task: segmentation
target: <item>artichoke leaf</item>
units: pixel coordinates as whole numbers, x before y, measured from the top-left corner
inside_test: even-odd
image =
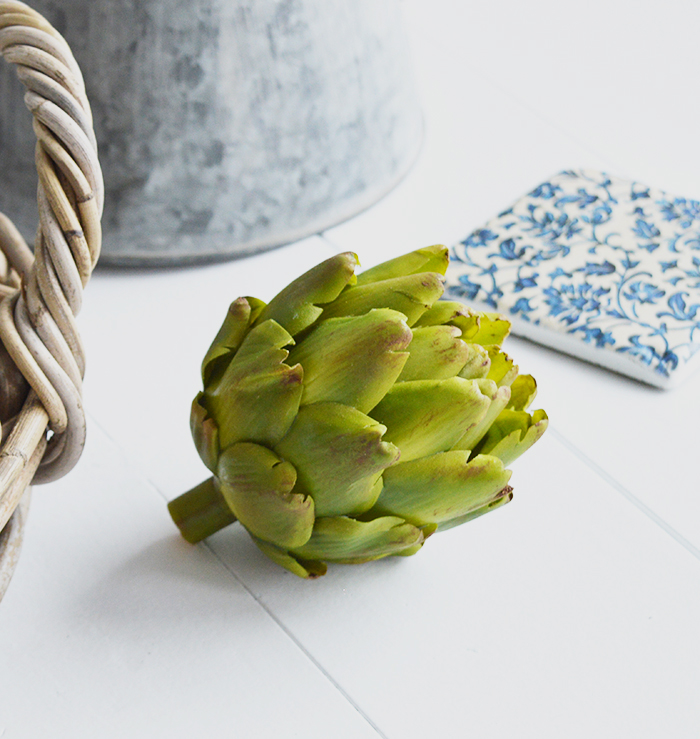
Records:
[[[489,345],[487,349],[490,360],[490,367],[486,377],[495,382],[499,386],[511,385],[513,381],[517,378],[519,369],[511,357],[501,350],[498,345]]]
[[[416,325],[421,326],[439,324],[453,324],[462,330],[462,339],[467,342],[486,346],[493,345],[500,346],[510,332],[511,324],[505,317],[497,313],[486,313],[473,310],[458,302],[445,300],[438,302],[420,318]]]
[[[241,297],[234,301],[230,306],[223,323],[203,360],[201,370],[204,386],[220,377],[231,357],[236,352],[244,338],[250,326],[265,306],[264,302],[252,297]]]
[[[479,326],[478,330],[469,340],[484,346],[495,345],[500,347],[505,339],[510,334],[511,325],[509,321],[503,316],[497,313],[486,313],[478,312],[479,322]]]
[[[285,548],[299,546],[307,541],[311,535],[315,518],[313,498],[293,491],[296,481],[296,472],[292,464],[282,460],[270,450],[260,445],[243,442],[231,446],[221,453],[217,473],[221,494],[234,514],[250,533],[259,538]]]
[[[284,362],[289,352],[282,347],[293,342],[291,336],[275,321],[270,320],[256,326],[249,332],[218,382],[207,386],[200,402],[207,410],[218,426],[220,447],[225,448],[239,441],[249,441],[272,446],[286,433],[293,421],[301,401],[303,372],[301,366],[290,366]]]
[[[531,447],[544,433],[548,424],[547,414],[542,410],[537,410],[532,415],[525,411],[518,411],[505,409],[498,416],[474,452],[495,456],[502,460],[505,465],[509,465]]]
[[[353,564],[370,561],[397,554],[424,541],[423,531],[400,518],[392,516],[384,516],[368,521],[360,521],[344,516],[334,517],[317,519],[311,538],[305,545],[294,549],[291,553],[303,559],[320,559],[331,562]]]
[[[296,490],[312,495],[314,502],[317,517],[345,514],[359,514],[373,506],[381,490],[381,473],[398,459],[399,453],[395,446],[382,440],[386,428],[354,408],[336,403],[318,403],[301,407],[295,421],[287,435],[275,447],[275,452],[294,465],[298,477]]]
[[[289,361],[304,366],[302,405],[320,402],[335,402],[353,406],[364,413],[369,412],[384,396],[397,380],[409,356],[405,350],[413,338],[404,315],[390,309],[377,309],[360,316],[329,319],[319,324],[290,352]]]
[[[473,347],[460,339],[461,331],[457,327],[449,325],[439,325],[417,328],[413,328],[413,338],[410,345],[410,355],[398,380],[405,381],[429,379],[439,380],[446,379],[458,375],[472,357]]]
[[[436,303],[417,320],[415,327],[421,327],[435,325],[454,325],[462,331],[462,340],[470,343],[479,330],[479,314],[461,303],[445,300],[441,300]]]
[[[455,450],[472,450],[484,436],[499,414],[503,411],[510,399],[510,387],[506,385],[500,388],[493,380],[485,379],[478,379],[474,381],[478,386],[482,394],[491,401],[485,414],[476,424],[469,427],[464,434],[451,448]]]
[[[191,405],[190,427],[195,446],[202,460],[211,473],[216,471],[219,453],[218,429],[214,421],[208,414],[206,409],[202,403],[203,393],[199,392]]]
[[[335,317],[362,315],[374,308],[389,308],[405,315],[410,327],[437,301],[444,291],[442,275],[433,271],[416,274],[403,276],[346,288],[336,300],[324,307],[322,320]]]
[[[479,382],[455,377],[444,380],[421,380],[397,383],[372,411],[372,416],[387,427],[386,440],[396,445],[401,453],[401,460],[406,461],[448,450],[464,435],[467,429],[475,427],[485,415],[490,405],[490,398],[481,392]]]
[[[293,337],[316,322],[323,310],[321,306],[327,303],[332,303],[346,286],[354,284],[356,280],[354,269],[360,262],[354,253],[348,252],[336,255],[316,266],[292,282],[270,301],[257,318],[255,326],[272,319],[285,328]]]
[[[418,552],[423,546],[426,540],[434,533],[438,530],[438,525],[433,523],[419,527],[423,535],[423,540],[412,546],[395,553],[393,556],[398,556],[405,557],[412,556]]]
[[[491,359],[488,352],[485,348],[478,344],[468,343],[467,345],[471,351],[468,360],[458,374],[465,379],[477,379],[486,378],[490,372],[491,364]]]
[[[326,566],[322,561],[314,560],[304,560],[293,556],[287,551],[270,543],[253,536],[251,537],[260,550],[271,560],[299,577],[306,579],[315,579],[326,574],[327,570]]]
[[[370,514],[398,516],[417,526],[433,523],[439,525],[451,519],[463,516],[492,502],[506,486],[511,474],[497,457],[479,455],[469,462],[469,451],[458,450],[438,453],[429,457],[398,463],[384,472],[384,488]]]
[[[513,496],[512,488],[507,484],[490,502],[463,515],[448,520],[440,524],[437,530],[441,532],[470,521],[503,506],[512,500]]]
[[[448,249],[442,245],[434,245],[419,249],[401,256],[384,262],[363,272],[357,276],[357,284],[362,285],[411,274],[427,272],[434,272],[444,275],[449,263],[449,256]]]
[[[507,407],[509,409],[519,411],[526,410],[534,400],[537,394],[537,383],[532,375],[526,374],[517,377],[511,385],[511,397]]]

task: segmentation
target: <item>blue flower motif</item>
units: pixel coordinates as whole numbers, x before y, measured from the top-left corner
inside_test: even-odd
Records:
[[[663,201],[660,203],[661,207],[660,212],[664,220],[668,221],[677,220],[679,216],[674,207],[673,203],[667,201]]]
[[[475,231],[461,243],[466,247],[482,247],[487,246],[489,242],[498,238],[498,235],[489,229],[482,229]]]
[[[663,272],[665,272],[669,270],[669,269],[673,269],[678,267],[677,260],[672,260],[674,261],[661,261],[660,264],[661,267]]]
[[[519,298],[511,308],[510,313],[514,315],[521,314],[522,318],[529,321],[530,320],[527,314],[533,311],[535,309],[529,304],[529,300],[525,298]]]
[[[537,287],[537,278],[540,276],[536,273],[534,273],[528,277],[520,277],[515,281],[514,286],[514,292],[520,292],[524,289],[528,288]]]
[[[564,276],[569,278],[573,276],[573,273],[566,272],[560,267],[556,267],[548,276],[554,280],[558,277]]]
[[[510,238],[501,242],[499,248],[499,256],[508,260],[516,260],[522,257],[527,247],[523,247],[516,251],[516,244],[514,239]]]
[[[693,222],[700,219],[700,202],[683,198],[674,198],[674,201],[666,200],[660,200],[661,210],[664,220],[670,221],[675,220],[679,220],[679,225],[683,228],[687,228],[691,226]]]
[[[660,231],[655,225],[640,218],[638,218],[635,223],[635,227],[632,229],[633,233],[637,235],[641,238],[651,240],[660,236]]]
[[[677,244],[678,240],[681,238],[681,234],[677,234],[668,239],[667,246],[667,250],[672,252],[679,253],[679,250]]]
[[[595,343],[597,347],[603,348],[607,345],[615,345],[615,340],[610,331],[604,332],[599,328],[595,327],[582,326],[572,330],[572,332],[579,332],[583,333],[585,343]]]
[[[639,334],[630,337],[631,346],[627,346],[618,348],[617,351],[623,353],[627,353],[640,359],[644,364],[651,365],[653,360],[659,356],[653,348],[641,343]]]
[[[595,208],[592,212],[590,216],[586,215],[582,216],[582,220],[593,225],[600,225],[606,223],[611,218],[612,210],[609,205],[605,204]]]
[[[524,230],[530,232],[533,236],[545,238],[549,244],[554,244],[559,237],[572,226],[567,214],[562,212],[557,215],[550,212],[545,212],[538,216],[537,211],[537,206],[531,203],[528,206],[529,215],[521,215],[521,221],[526,224]]]
[[[632,201],[643,198],[650,198],[649,192],[649,188],[648,187],[641,190],[635,190],[635,183],[633,183],[630,195]]]
[[[574,204],[578,205],[579,209],[583,209],[595,202],[599,200],[599,196],[588,193],[585,188],[579,188],[576,195],[567,195],[560,198],[555,202],[555,207],[560,208],[567,204]]]
[[[700,304],[693,305],[687,308],[685,298],[689,294],[681,291],[673,295],[668,299],[667,304],[671,310],[657,313],[657,317],[670,316],[681,321],[690,321],[694,320],[697,313],[700,308]]]
[[[665,295],[665,291],[658,288],[654,285],[650,283],[641,281],[637,281],[628,285],[628,291],[623,293],[624,297],[633,302],[646,303],[654,303],[659,299]]]
[[[481,286],[470,281],[467,275],[460,275],[459,281],[461,284],[461,288],[459,292],[459,295],[465,298],[473,300],[477,295],[481,288]]]
[[[634,269],[636,267],[640,264],[639,260],[635,261],[631,260],[628,252],[624,259],[621,260],[621,266],[626,270]]]
[[[532,197],[544,199],[552,199],[555,195],[555,193],[561,191],[561,187],[557,185],[553,185],[549,182],[544,182],[528,194]]]
[[[670,376],[673,370],[678,366],[679,360],[678,356],[673,351],[669,350],[662,355],[656,368],[658,372],[666,376]]]
[[[692,262],[696,269],[683,270],[686,276],[690,278],[700,278],[700,259],[696,257],[693,257]],[[692,287],[700,287],[700,282],[698,282],[694,284],[693,283]]]
[[[579,233],[583,232],[583,226],[579,223],[577,218],[576,218],[566,223],[566,227],[562,232],[564,236],[567,240],[571,240]]]
[[[550,306],[549,315],[554,316],[561,316],[568,326],[576,323],[584,313],[600,314],[601,306],[600,297],[609,291],[604,289],[593,289],[590,284],[575,285],[565,284],[558,290],[552,287],[546,288],[543,292],[545,296],[545,303]]]
[[[614,308],[608,308],[606,311],[606,315],[619,319],[626,319],[626,317],[623,313],[618,310]]]
[[[587,262],[585,266],[576,271],[580,271],[587,275],[606,275],[615,272],[615,266],[607,260],[599,264]]]

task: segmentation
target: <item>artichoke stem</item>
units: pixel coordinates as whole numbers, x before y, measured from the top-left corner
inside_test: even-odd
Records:
[[[180,530],[183,537],[189,542],[195,544],[237,520],[218,489],[215,479],[211,477],[169,503],[168,508],[172,518]]]

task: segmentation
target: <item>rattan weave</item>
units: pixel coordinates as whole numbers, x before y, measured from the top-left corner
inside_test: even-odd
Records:
[[[0,599],[8,585],[17,557],[28,506],[30,484],[49,482],[67,473],[79,459],[85,440],[85,421],[80,390],[85,366],[84,354],[75,319],[81,308],[82,293],[100,253],[103,186],[91,116],[81,72],[64,38],[39,14],[18,0],[0,0],[0,54],[13,65],[26,90],[25,103],[32,115],[37,142],[35,160],[39,177],[38,194],[39,223],[33,253],[6,215],[0,215],[0,338],[9,356],[0,385],[10,395],[25,386],[15,368],[19,370],[30,386],[21,410],[11,418],[2,418],[2,446],[0,450]]]

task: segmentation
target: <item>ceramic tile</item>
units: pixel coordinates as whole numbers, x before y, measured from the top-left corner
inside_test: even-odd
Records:
[[[514,333],[656,386],[668,388],[679,384],[700,367],[700,325],[695,317],[700,309],[700,202],[669,194],[639,182],[630,182],[602,172],[587,170],[568,170],[549,177],[452,247],[445,296],[470,302],[484,310],[496,310],[508,316]]]
[[[415,557],[351,566],[337,566],[315,583],[299,580],[264,559],[241,530],[220,531],[211,541],[214,549],[360,706],[387,737],[487,737],[695,736],[700,725],[700,708],[693,693],[700,677],[700,642],[695,625],[700,614],[700,562],[585,466],[550,434],[514,465],[514,501],[501,510],[431,538]]]
[[[333,735],[350,739],[376,737],[376,732],[206,547],[192,548],[175,534],[162,497],[145,481],[126,468],[122,454],[93,424],[84,457],[71,475],[48,487],[36,488],[20,563],[0,609],[0,735],[9,739],[34,739],[46,736],[78,739],[169,736],[175,739],[201,735],[272,736],[326,739],[329,715],[335,719]],[[325,711],[313,710],[320,702]]]

